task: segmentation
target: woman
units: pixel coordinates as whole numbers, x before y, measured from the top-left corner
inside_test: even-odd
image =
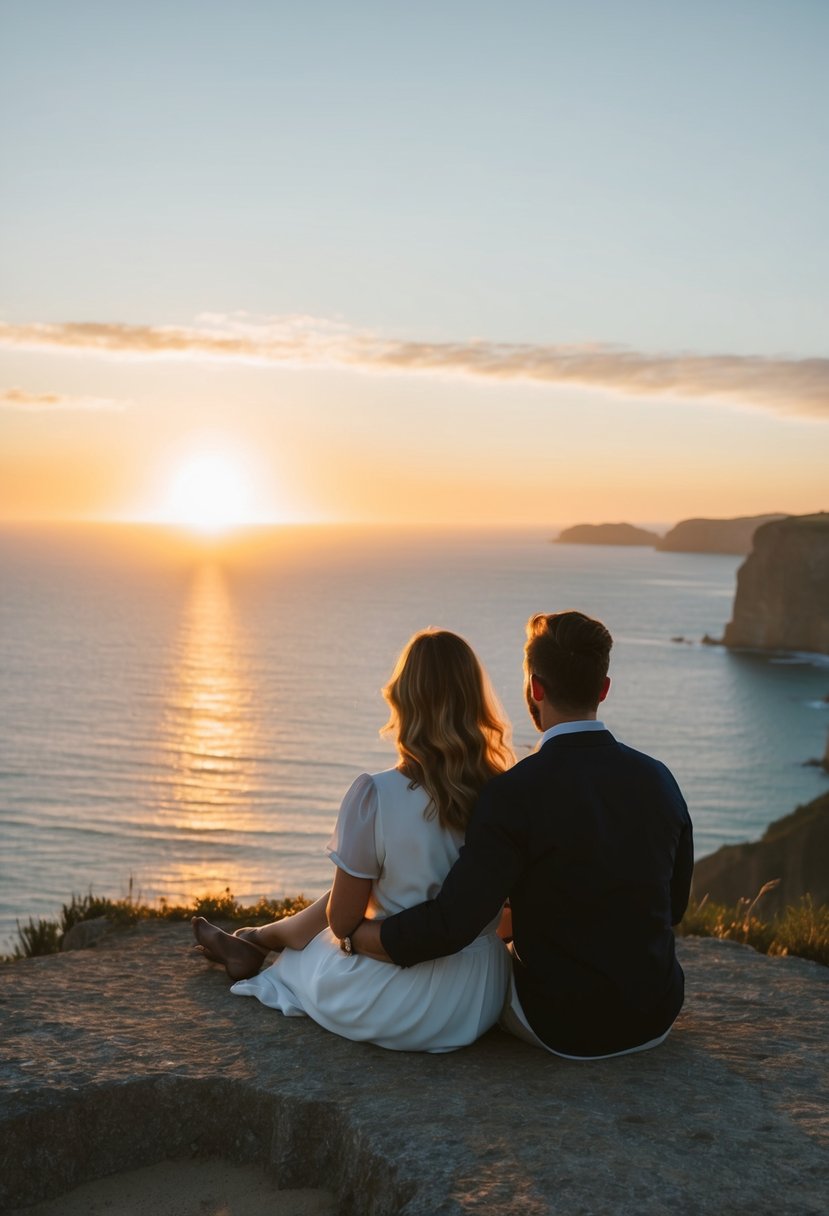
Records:
[[[193,928],[206,956],[227,966],[235,994],[252,996],[292,1017],[306,1014],[337,1035],[398,1050],[450,1051],[472,1042],[494,1024],[502,1008],[510,972],[507,951],[496,933],[497,920],[460,953],[403,970],[350,952],[350,935],[364,917],[381,918],[435,896],[457,856],[469,817],[483,784],[513,762],[505,725],[481,667],[467,642],[451,632],[427,630],[414,636],[403,651],[384,694],[392,713],[384,731],[394,734],[399,757],[397,768],[358,778],[345,796],[328,850],[336,868],[330,894],[294,916],[259,929],[245,929],[232,936],[196,917]],[[255,975],[268,949],[282,949],[279,961]]]

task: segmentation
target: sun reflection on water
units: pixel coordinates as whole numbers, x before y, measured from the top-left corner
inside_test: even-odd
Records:
[[[192,831],[245,828],[247,794],[251,793],[255,746],[251,684],[241,651],[225,575],[217,564],[208,561],[196,569],[178,639],[174,687],[167,707],[165,733],[173,771],[170,809],[175,815],[175,827]]]

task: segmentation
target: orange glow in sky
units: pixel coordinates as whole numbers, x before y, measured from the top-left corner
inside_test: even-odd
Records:
[[[684,518],[825,510],[829,445],[828,257],[825,218],[829,158],[813,155],[824,143],[829,4],[755,5],[748,23],[737,5],[574,5],[423,4],[349,7],[327,0],[313,6],[248,5],[241,25],[227,7],[185,2],[171,5],[51,5],[46,34],[39,5],[7,5],[0,86],[0,155],[9,187],[0,193],[0,230],[16,234],[0,251],[0,525],[21,521],[167,522],[209,536],[250,525],[296,523],[559,526],[618,521],[666,527]]]

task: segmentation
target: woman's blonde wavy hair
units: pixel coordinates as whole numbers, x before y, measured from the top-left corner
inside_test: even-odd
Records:
[[[431,798],[425,812],[428,818],[437,815],[442,826],[464,830],[481,789],[489,779],[515,763],[509,737],[509,726],[485,673],[467,641],[448,631],[430,629],[415,634],[401,653],[389,683],[382,691],[392,713],[381,733],[394,736],[400,759],[398,767],[409,779],[412,787],[421,786]]]

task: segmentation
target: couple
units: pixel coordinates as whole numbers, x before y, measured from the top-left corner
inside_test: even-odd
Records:
[[[309,1015],[325,1028],[348,1038],[399,1050],[451,1051],[472,1042],[495,1024],[539,1048],[567,1058],[594,1059],[648,1049],[665,1039],[683,1003],[684,975],[675,957],[673,928],[687,905],[693,863],[692,826],[679,786],[664,765],[617,742],[596,716],[607,693],[611,636],[602,624],[575,610],[531,617],[525,650],[525,687],[529,712],[542,735],[538,749],[514,766],[506,729],[480,665],[465,640],[445,631],[424,631],[409,641],[384,692],[399,756],[397,768],[358,779],[345,796],[328,850],[336,868],[330,893],[291,918],[231,935],[197,917],[193,929],[205,957],[225,965],[238,995],[250,995],[288,1015]],[[282,951],[274,965],[259,970],[269,950]]]

